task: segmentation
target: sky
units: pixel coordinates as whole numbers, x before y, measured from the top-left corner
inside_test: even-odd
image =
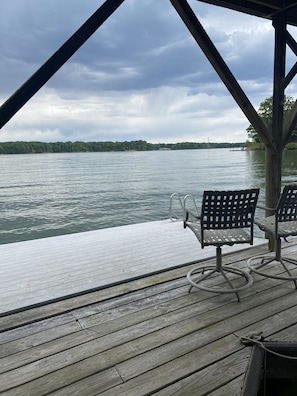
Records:
[[[219,78],[171,4],[169,0],[125,0],[113,14],[73,56],[0,131],[0,141],[120,141],[145,140],[152,143],[203,142],[243,142],[247,140],[246,129],[250,124]],[[38,68],[69,39],[72,35],[105,1],[99,0],[10,0],[0,0],[0,104],[4,103]],[[188,0],[191,7],[256,109],[261,102],[272,95],[274,30],[270,21],[217,7],[194,0]],[[285,94],[297,98],[297,88],[293,80]],[[295,56],[288,51],[288,65],[295,63]],[[290,33],[296,38],[296,31],[291,27]]]

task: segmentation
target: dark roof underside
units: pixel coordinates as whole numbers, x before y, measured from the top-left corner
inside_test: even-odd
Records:
[[[245,13],[264,18],[269,19],[273,19],[278,15],[282,14],[287,22],[288,24],[297,26],[297,0],[198,0],[203,2],[227,8]]]

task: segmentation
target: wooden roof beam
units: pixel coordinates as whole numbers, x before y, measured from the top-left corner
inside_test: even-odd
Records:
[[[297,101],[295,101],[294,105],[284,126],[283,131],[283,143],[282,148],[284,148],[289,141],[295,128],[297,124]],[[296,75],[297,73],[297,61],[295,63],[283,80],[281,84],[281,89],[285,89]],[[294,38],[290,34],[286,29],[286,43],[290,48],[297,57],[297,44]]]
[[[284,1],[278,0],[199,0],[199,1],[214,5],[219,6],[237,11],[248,14],[272,20],[278,15],[283,15],[289,24],[297,26],[297,0],[288,0]]]
[[[297,44],[295,40],[287,30],[286,32],[286,42],[287,44],[297,57]]]
[[[22,86],[0,107],[0,130],[24,105],[67,61],[90,37],[110,16],[125,0],[106,0],[104,4],[64,43],[62,47],[47,60]]]
[[[262,141],[274,151],[276,151],[275,144],[271,132],[264,123],[258,114],[242,89],[234,76],[226,64],[202,26],[186,0],[170,0],[172,4],[198,44],[227,88],[249,121],[253,126],[259,135]]]

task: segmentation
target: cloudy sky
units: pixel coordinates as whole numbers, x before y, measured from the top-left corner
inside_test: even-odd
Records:
[[[209,63],[168,0],[126,0],[117,10],[59,71],[0,131],[0,141],[32,140],[45,141],[118,141],[142,139],[153,143],[190,141],[201,142],[241,142],[247,139],[246,129],[249,123],[213,70]],[[0,100],[1,104],[11,95],[103,4],[103,0],[0,0]],[[269,21],[216,7],[194,0],[189,0],[190,5],[255,107],[272,93],[272,74],[274,29]],[[297,98],[296,86],[293,82],[286,93]],[[289,52],[288,61],[296,61]],[[296,38],[294,29],[289,31]]]

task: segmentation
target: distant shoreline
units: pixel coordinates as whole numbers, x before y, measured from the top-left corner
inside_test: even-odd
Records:
[[[9,142],[4,142],[0,143],[0,154],[23,154],[46,153],[97,152],[114,152],[137,151],[179,150],[198,149],[225,148],[241,150],[244,150],[246,147],[245,143],[218,143],[210,142],[204,143],[192,142],[170,143],[161,143],[155,144],[140,140],[135,141],[113,142],[110,141],[86,142],[77,141],[75,142],[41,142],[35,141],[27,142],[23,141]]]

